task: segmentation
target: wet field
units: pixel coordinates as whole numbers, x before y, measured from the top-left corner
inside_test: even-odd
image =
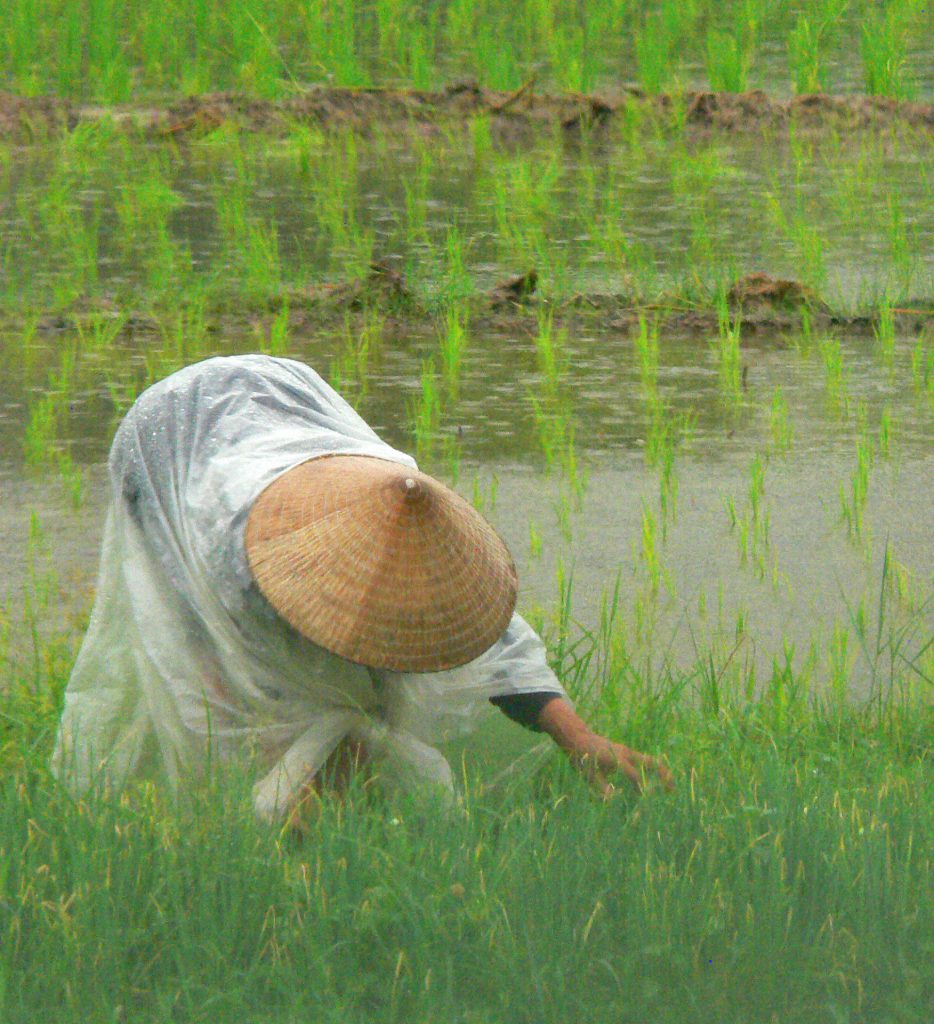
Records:
[[[867,640],[913,623],[907,655],[924,643],[930,621],[934,459],[930,398],[919,375],[930,348],[918,337],[756,335],[741,344],[736,383],[730,384],[720,338],[700,334],[678,337],[645,325],[643,335],[533,325],[506,336],[476,335],[467,320],[455,378],[446,372],[435,333],[371,326],[365,372],[348,357],[344,332],[292,338],[284,351],[335,380],[387,442],[418,454],[423,467],[455,485],[491,517],[516,555],[522,586],[520,608],[553,630],[562,579],[570,584],[570,612],[584,629],[597,630],[602,604],[618,583],[627,640],[634,652],[688,672],[706,650],[738,650],[736,663],[760,681],[786,658],[818,688],[844,673],[855,697],[883,681]],[[129,349],[97,355],[77,345],[70,379],[58,393],[6,376],[0,395],[0,430],[5,602],[15,610],[26,579],[32,514],[44,531],[69,618],[80,620],[92,592],[102,519],[107,502],[106,453],[118,416],[111,373],[143,369],[143,353]],[[37,333],[30,362],[43,368],[76,339],[67,330],[53,337]],[[42,442],[36,409],[50,407],[57,429],[44,454],[29,456],[22,438]],[[251,350],[253,338],[210,338],[197,356]],[[439,367],[426,377],[423,368],[434,357]],[[68,456],[67,472],[56,462],[57,452]]]

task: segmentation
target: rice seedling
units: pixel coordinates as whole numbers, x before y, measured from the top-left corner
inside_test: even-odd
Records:
[[[841,482],[839,489],[841,519],[846,525],[848,536],[857,541],[863,542],[864,550],[868,553],[870,549],[870,528],[863,518],[868,495],[870,480],[874,462],[874,445],[868,426],[865,407],[861,402],[857,408],[857,419],[859,431],[856,443],[856,463],[850,478],[850,485],[848,493]]]
[[[63,349],[59,367],[49,372],[47,385],[40,397],[31,403],[23,436],[23,450],[27,465],[55,469],[74,510],[81,507],[84,491],[84,473],[74,461],[64,439],[73,406],[78,345],[76,341]]]
[[[735,532],[740,565],[744,566],[751,560],[754,573],[758,579],[765,579],[770,540],[771,513],[765,506],[765,462],[757,452],[750,463],[747,508],[741,512],[732,496],[727,496],[724,500],[731,532]],[[771,575],[774,588],[779,582],[777,563],[773,557],[771,564]]]
[[[638,318],[639,328],[634,340],[635,351],[639,357],[640,377],[644,395],[654,394],[657,388],[657,382],[659,355],[658,330],[658,320],[656,316],[650,323],[644,312],[640,312]]]
[[[830,145],[822,157],[823,166],[829,177],[828,199],[837,216],[863,225],[873,207],[873,199],[878,193],[883,172],[882,165],[884,157],[881,148],[881,140],[877,137],[853,139],[847,138],[835,133],[830,140]]]
[[[754,2],[743,4],[742,21],[726,31],[711,28],[708,32],[706,42],[706,70],[711,89],[719,91],[744,92],[748,85],[748,75],[755,55],[758,28]]]
[[[472,117],[468,123],[468,129],[470,141],[470,149],[475,167],[479,169],[491,157],[493,150],[493,140],[489,114],[479,114]]]
[[[449,401],[456,401],[458,392],[464,354],[469,340],[469,314],[466,307],[454,307],[447,309],[442,328],[439,332],[440,351],[442,375]]]
[[[785,238],[792,248],[800,279],[818,291],[823,289],[827,280],[827,267],[824,242],[820,230],[814,225],[815,217],[808,211],[802,190],[796,186],[794,207],[790,213],[785,210],[776,191],[765,190],[766,213],[770,222]]]
[[[320,4],[300,5],[293,11],[297,40],[316,76],[336,86],[363,86],[369,84],[370,77],[359,52],[360,39],[355,14],[355,0],[339,0],[326,6]]]
[[[118,247],[121,259],[135,268],[141,279],[140,283],[148,295],[157,296],[182,293],[189,287],[192,270],[192,256],[186,246],[174,238],[170,226],[170,217],[182,204],[182,200],[170,183],[169,172],[163,152],[148,156],[140,164],[127,147],[120,155],[120,181],[114,207],[118,223]]]
[[[900,194],[896,189],[889,192],[887,203],[889,215],[887,229],[891,263],[891,275],[896,294],[908,298],[911,294],[912,283],[917,270],[918,260],[918,249],[916,231],[905,223]]]
[[[588,19],[585,7],[581,7],[582,18],[576,23],[554,25],[551,31],[547,33],[548,47],[551,67],[556,83],[561,89],[573,92],[586,92],[593,87],[594,76],[592,63],[593,53],[588,40]]]
[[[590,235],[616,280],[622,275],[627,290],[632,294],[634,301],[644,301],[654,297],[658,289],[658,272],[651,254],[645,245],[635,238],[626,227],[627,213],[623,206],[622,195],[618,188],[607,188],[600,193],[600,205],[590,229]]]
[[[727,182],[736,176],[735,168],[725,162],[719,149],[712,146],[696,151],[678,147],[672,156],[672,191],[686,206],[690,230],[688,250],[686,254],[690,277],[699,282],[717,268],[719,262],[714,230],[718,208],[713,192],[715,184]]]
[[[839,24],[848,7],[848,0],[817,0],[798,13],[793,27],[788,37],[787,44],[795,91],[799,94],[825,92],[828,84],[827,53],[837,37]]]
[[[232,275],[238,280],[239,290],[251,299],[266,298],[277,295],[281,286],[281,268],[279,251],[278,230],[276,223],[257,216],[250,210],[248,196],[255,188],[254,171],[249,165],[239,143],[233,153],[233,176],[215,186],[215,209],[223,246],[222,278]]]
[[[644,313],[640,312],[638,329],[634,341],[634,351],[638,357],[643,403],[647,424],[644,451],[646,466],[659,468],[661,526],[663,538],[667,537],[668,524],[675,518],[677,509],[678,479],[674,469],[677,450],[691,434],[691,418],[689,414],[675,415],[668,404],[660,397],[657,386],[659,349],[657,316],[650,323]]]
[[[164,350],[169,353],[179,368],[187,362],[193,362],[205,357],[211,350],[212,341],[209,327],[205,296],[194,293],[185,305],[160,322],[160,332]],[[152,378],[148,383],[153,383],[156,378]],[[287,325],[287,313],[284,321]]]
[[[490,476],[488,484],[485,486],[479,475],[475,473],[472,483],[472,503],[477,510],[485,514],[489,511],[490,515],[495,511],[497,502],[499,481],[498,475],[494,472]]]
[[[750,469],[749,504],[753,523],[761,529],[761,539],[767,543],[769,518],[768,513],[763,507],[763,500],[765,492],[764,481],[765,468],[761,458],[757,453],[751,462]]]
[[[430,241],[427,226],[429,185],[431,177],[436,168],[433,152],[428,146],[419,146],[417,150],[418,160],[414,173],[406,176],[403,182],[405,211],[404,232],[407,244],[412,247]]]
[[[887,460],[893,454],[895,441],[894,442],[895,430],[892,413],[887,404],[882,410],[880,414],[878,440],[878,450],[880,455]]]
[[[913,385],[918,395],[926,397],[929,410],[934,411],[934,348],[927,337],[923,335],[914,345],[911,355],[911,369]]]
[[[109,315],[93,313],[86,318],[75,320],[75,330],[77,338],[77,347],[80,352],[84,353],[88,352],[105,354],[110,353],[117,340],[125,329],[127,321],[126,314]]]
[[[641,519],[641,543],[638,555],[638,560],[644,568],[648,583],[649,594],[654,598],[663,583],[671,593],[673,585],[671,575],[662,565],[659,541],[659,532],[655,516],[645,501],[643,501]]]
[[[676,40],[672,38],[669,20],[661,12],[648,11],[645,16],[635,36],[636,64],[640,86],[650,95],[666,91],[672,81],[672,58]]]
[[[552,504],[555,514],[555,519],[559,534],[565,543],[570,546],[573,540],[573,533],[571,519],[572,503],[566,488],[561,488],[556,499]]]
[[[544,163],[524,154],[512,157],[501,157],[493,169],[494,176],[486,188],[492,195],[496,235],[505,263],[537,267],[537,260],[555,258],[555,246],[549,245],[549,232],[556,214],[554,198],[562,170],[557,153],[551,152]]]
[[[820,337],[816,343],[825,371],[825,390],[829,407],[837,417],[846,418],[849,412],[849,401],[847,385],[847,372],[844,364],[842,348],[839,340],[831,337]]]
[[[321,130],[302,123],[296,123],[290,126],[287,142],[287,148],[291,152],[296,171],[303,180],[309,180],[317,171],[318,165],[324,158],[324,152],[326,143],[324,134]]]
[[[887,597],[902,613],[902,617],[910,622],[924,613],[925,609],[931,605],[930,596],[926,597],[923,586],[912,570],[897,558],[892,541],[887,541],[884,559],[887,568],[884,578]]]
[[[409,416],[412,423],[418,461],[427,465],[431,463],[435,445],[441,422],[442,410],[441,395],[438,384],[438,376],[433,356],[423,360],[420,381],[420,392],[418,398],[409,402]]]
[[[911,99],[914,92],[905,72],[906,34],[906,18],[908,3],[896,3],[881,9],[871,9],[861,28],[861,41],[860,50],[863,63],[863,81],[868,94],[890,96],[897,99]]]
[[[538,330],[534,338],[537,366],[541,382],[535,393],[529,390],[528,397],[533,409],[539,442],[545,458],[546,468],[550,470],[555,460],[567,446],[571,424],[571,414],[568,401],[562,392],[561,382],[567,366],[565,331],[554,328],[553,317],[550,312],[543,312],[539,318]]]
[[[73,343],[63,348],[59,365],[49,371],[47,385],[40,397],[31,403],[23,440],[26,462],[33,465],[54,464],[60,451],[61,435],[69,417],[70,407],[74,394],[77,353],[77,346]]]
[[[342,275],[361,276],[366,273],[373,256],[373,232],[362,225],[358,187],[359,163],[358,144],[354,134],[344,131],[336,144],[330,148],[329,157],[320,167],[316,180],[311,187],[311,202],[319,227],[327,239],[329,264],[332,269],[339,268]]]
[[[718,319],[718,338],[715,350],[718,362],[718,372],[721,396],[727,401],[731,408],[735,408],[742,398],[742,365],[740,341],[741,337],[741,318],[739,314],[732,318],[727,305],[725,295],[721,292],[718,301],[717,311]]]
[[[529,398],[533,408],[538,439],[545,459],[546,469],[550,470],[566,442],[569,423],[566,407],[562,405],[555,407],[553,403],[546,403],[530,393]]]
[[[282,307],[272,320],[267,331],[259,330],[258,338],[260,351],[265,354],[276,357],[287,356],[289,343],[289,308],[288,303],[284,302]]]
[[[341,338],[341,349],[329,366],[328,377],[330,384],[358,410],[368,394],[371,377],[377,367],[383,344],[384,317],[375,309],[364,308],[362,322],[355,322],[348,312],[345,316]]]
[[[800,12],[788,40],[789,57],[794,83],[795,92],[800,94],[824,92],[826,88],[826,70],[821,61],[820,29],[804,14]]]
[[[87,183],[87,171],[82,166],[77,143],[61,146],[59,160],[54,163],[50,176],[37,197],[19,196],[17,202],[19,215],[33,237],[42,239],[48,262],[53,270],[52,279],[48,286],[55,308],[69,307],[79,296],[92,294],[98,282],[98,251],[102,208],[100,198],[84,201],[82,194]]]
[[[561,462],[563,473],[575,510],[579,511],[581,507],[588,480],[587,468],[579,463],[576,453],[575,442],[575,436],[576,428],[573,419],[569,424],[567,432],[567,440],[561,454]]]
[[[542,536],[534,519],[529,519],[529,557],[532,562],[540,559],[542,554],[543,544]]]
[[[470,297],[475,289],[473,279],[467,268],[465,254],[467,248],[461,232],[456,225],[452,225],[446,233],[443,266],[441,277],[441,293],[444,301],[458,303]]]

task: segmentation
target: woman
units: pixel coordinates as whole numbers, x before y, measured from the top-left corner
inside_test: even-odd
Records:
[[[143,392],[116,432],[109,461],[113,500],[107,516],[96,604],[68,686],[53,762],[79,791],[101,775],[115,783],[156,770],[176,786],[214,757],[227,762],[248,753],[261,772],[252,791],[256,813],[273,820],[293,812],[328,760],[379,760],[386,778],[452,787],[450,768],[434,745],[476,727],[490,701],[519,722],[550,735],[603,796],[621,776],[639,789],[646,772],[671,785],[662,763],[593,733],[577,715],[546,661],[542,642],[514,610],[518,583],[509,551],[487,522],[457,494],[418,470],[413,459],[383,443],[353,409],[310,368],[295,361],[253,355],[210,359],[182,370]]]

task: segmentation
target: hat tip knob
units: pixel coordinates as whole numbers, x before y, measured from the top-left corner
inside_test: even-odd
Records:
[[[412,477],[405,477],[402,482],[403,500],[407,503],[413,503],[419,500],[423,493],[423,488],[420,482]]]

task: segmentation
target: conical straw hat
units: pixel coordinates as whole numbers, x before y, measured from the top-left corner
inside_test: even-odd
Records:
[[[432,477],[391,461],[363,456],[328,456],[310,460],[286,472],[261,493],[250,511],[245,538],[249,566],[258,586],[273,608],[307,639],[340,656],[371,667],[410,672],[439,671],[467,663],[488,649],[504,632],[513,614],[517,595],[517,573],[508,548],[484,518],[461,497]]]

